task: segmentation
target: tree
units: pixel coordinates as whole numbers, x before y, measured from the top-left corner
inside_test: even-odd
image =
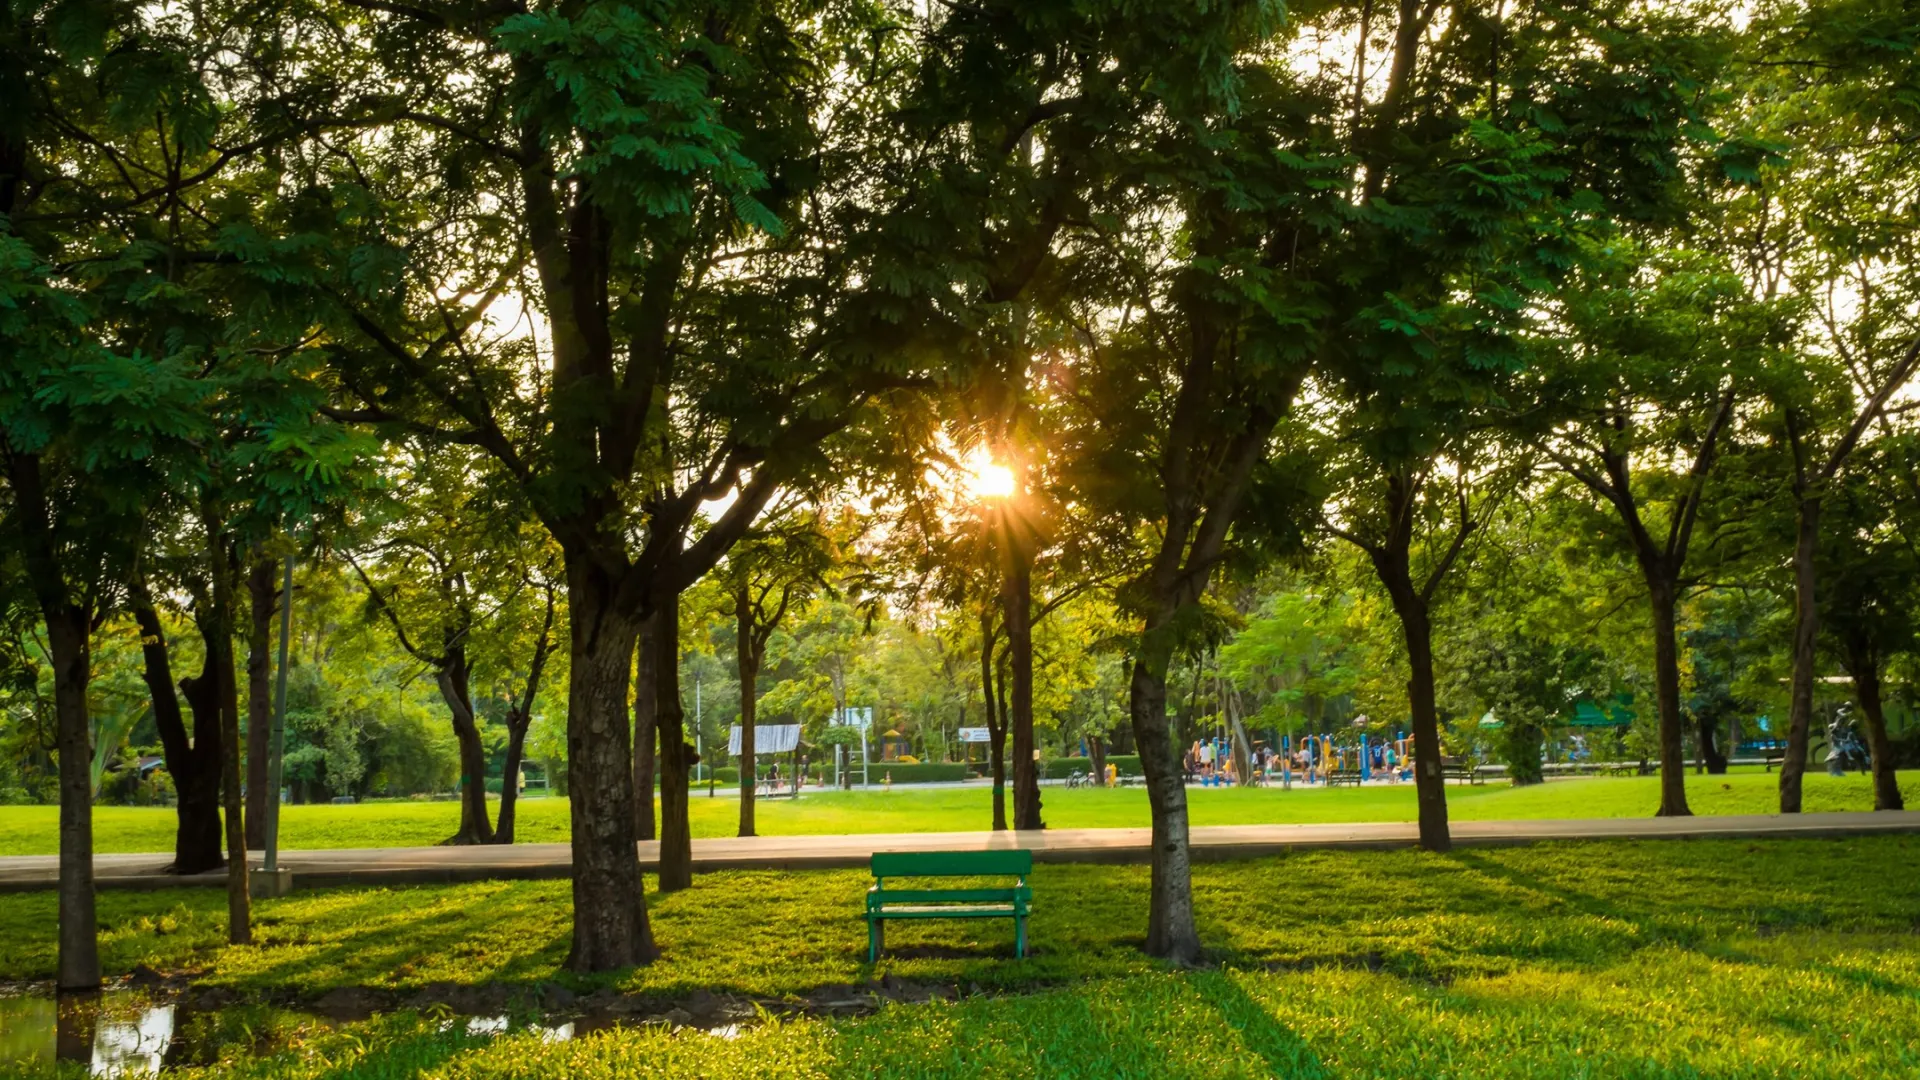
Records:
[[[0,25],[0,99],[6,119],[0,128],[0,292],[0,423],[6,431],[7,524],[45,622],[54,688],[61,805],[60,933],[57,986],[86,990],[99,985],[93,893],[89,721],[90,635],[111,610],[130,564],[142,494],[160,485],[156,458],[212,435],[202,416],[204,387],[193,378],[200,361],[191,345],[172,341],[151,352],[121,317],[145,296],[120,292],[179,254],[174,235],[147,231],[170,212],[178,225],[180,195],[218,172],[223,159],[209,145],[218,124],[211,94],[190,62],[194,38],[183,17],[153,18],[132,8],[76,4],[40,9],[9,9]]]
[[[1356,79],[1348,146],[1360,170],[1340,236],[1327,242],[1343,252],[1340,285],[1331,291],[1323,377],[1347,406],[1337,439],[1352,450],[1351,485],[1335,507],[1355,524],[1337,530],[1365,550],[1402,624],[1409,662],[1409,693],[1423,848],[1448,847],[1430,631],[1434,598],[1478,524],[1468,492],[1471,473],[1508,470],[1517,484],[1528,470],[1496,436],[1510,409],[1528,409],[1539,317],[1569,281],[1569,271],[1618,220],[1645,217],[1661,208],[1681,164],[1685,126],[1693,117],[1694,82],[1710,74],[1708,38],[1671,12],[1640,13],[1634,5],[1479,7],[1445,35],[1427,36],[1440,3],[1403,3],[1393,23],[1389,75],[1375,102]],[[1427,500],[1456,506],[1455,521],[1420,545],[1420,534],[1443,519]],[[1429,491],[1445,460],[1455,463],[1447,490]],[[1416,545],[1429,550],[1420,576],[1410,567]]]
[[[917,332],[888,311],[883,256],[856,242],[871,170],[872,100],[893,73],[885,12],[849,3],[825,18],[794,21],[773,5],[665,4],[641,18],[625,3],[597,0],[539,11],[337,8],[346,70],[365,73],[360,84],[394,89],[353,102],[382,136],[339,154],[315,200],[378,207],[333,245],[359,253],[323,279],[341,314],[333,364],[342,398],[333,416],[483,449],[518,486],[564,555],[569,626],[569,795],[573,810],[574,970],[598,972],[654,957],[638,875],[633,745],[625,711],[642,623],[655,618],[654,655],[676,655],[678,597],[730,549],[779,490],[818,466],[820,443],[846,428],[873,398],[917,381],[894,345]],[[658,727],[663,781],[662,887],[683,887],[690,879],[677,664],[654,662],[635,693]],[[538,342],[493,328],[487,318],[508,295],[526,304],[540,329]],[[698,508],[732,492],[732,501],[695,535]]]
[[[754,531],[729,554],[724,572],[735,629],[736,663],[740,689],[740,782],[738,836],[755,836],[754,799],[757,780],[755,731],[758,677],[765,660],[768,641],[795,603],[803,604],[818,590],[828,588],[827,577],[837,558],[837,543],[820,507],[810,512],[791,506]]]
[[[1155,30],[1172,71],[1130,115],[1147,117],[1135,143],[1154,147],[1115,206],[1134,227],[1089,252],[1076,273],[1083,299],[1074,316],[1077,332],[1052,377],[1067,388],[1079,414],[1062,443],[1063,470],[1084,502],[1142,545],[1142,571],[1118,591],[1120,605],[1136,622],[1128,709],[1148,788],[1153,852],[1146,951],[1184,965],[1200,959],[1190,880],[1189,824],[1182,772],[1168,719],[1167,680],[1173,659],[1214,637],[1200,599],[1236,539],[1244,552],[1258,533],[1280,531],[1286,514],[1242,515],[1247,506],[1282,506],[1288,471],[1271,466],[1275,431],[1310,363],[1296,330],[1319,314],[1309,267],[1287,262],[1292,243],[1314,211],[1300,193],[1320,180],[1296,97],[1304,92],[1282,70],[1230,62],[1264,39],[1264,10],[1224,7],[1154,13]]]
[[[461,823],[449,844],[511,843],[516,780],[534,699],[551,649],[557,590],[551,574],[556,559],[545,536],[530,527],[516,493],[479,481],[484,465],[465,449],[419,446],[394,483],[407,496],[376,511],[365,544],[373,569],[351,561],[367,592],[369,613],[386,621],[403,649],[431,670],[451,718],[460,753]],[[521,622],[539,619],[531,643],[524,684],[507,688],[508,766],[502,788],[503,839],[490,821],[486,793],[487,761],[473,689],[477,655],[486,650],[504,669],[516,666],[501,639],[512,639]],[[528,591],[540,597],[531,607],[521,599]]]
[[[1552,433],[1536,443],[1557,466],[1585,487],[1617,521],[1608,538],[1633,555],[1647,595],[1653,634],[1662,785],[1660,816],[1690,815],[1686,795],[1677,607],[1689,579],[1688,562],[1713,472],[1732,424],[1743,384],[1742,364],[1767,346],[1775,329],[1766,309],[1750,303],[1741,284],[1719,260],[1687,252],[1653,253],[1609,266],[1596,264],[1568,288],[1564,307],[1577,342],[1536,394],[1565,408]]]
[[[219,705],[221,651],[217,643],[202,649],[203,664],[200,674],[181,680],[176,694],[169,640],[145,570],[137,565],[128,588],[128,606],[140,632],[146,681],[169,775],[173,778],[177,796],[177,823],[173,872],[185,874],[198,873],[225,865],[221,831],[221,773],[224,739]],[[197,625],[203,639],[220,630],[216,621],[208,618]],[[186,698],[193,720],[191,736],[184,723],[180,698]],[[197,605],[202,615],[207,615],[206,592],[203,581]]]
[[[1321,732],[1330,702],[1352,694],[1355,675],[1352,655],[1341,626],[1347,603],[1342,597],[1315,597],[1298,584],[1289,583],[1261,598],[1249,615],[1245,626],[1216,654],[1220,668],[1236,691],[1245,693],[1256,703],[1250,714],[1255,724],[1290,736],[1297,731]]]
[[[1444,852],[1451,847],[1441,762],[1440,733],[1433,643],[1433,608],[1437,592],[1502,494],[1500,481],[1495,478],[1491,495],[1478,492],[1482,480],[1460,468],[1451,476],[1435,476],[1437,458],[1452,449],[1435,440],[1409,461],[1403,458],[1385,466],[1378,501],[1345,509],[1351,523],[1328,529],[1365,552],[1399,620],[1408,666],[1407,698],[1413,736],[1413,761],[1422,849]]]
[[[1856,0],[1823,0],[1768,9],[1754,28],[1759,50],[1774,62],[1748,83],[1745,105],[1760,139],[1819,151],[1771,157],[1757,173],[1737,224],[1749,256],[1745,268],[1757,291],[1780,296],[1805,316],[1792,348],[1778,350],[1767,372],[1768,427],[1786,463],[1784,487],[1794,509],[1794,627],[1787,752],[1779,776],[1781,813],[1799,813],[1812,717],[1820,613],[1818,552],[1824,503],[1866,437],[1920,366],[1920,326],[1914,318],[1920,237],[1910,225],[1911,179],[1920,162],[1920,114],[1913,20],[1897,6]]]
[[[1920,627],[1915,624],[1915,583],[1920,580],[1920,551],[1914,547],[1910,525],[1920,500],[1912,441],[1886,439],[1860,456],[1824,503],[1825,528],[1816,555],[1822,581],[1819,616],[1830,640],[1831,649],[1851,679],[1864,724],[1871,758],[1875,810],[1904,810],[1885,718],[1882,677],[1890,658],[1913,650]]]

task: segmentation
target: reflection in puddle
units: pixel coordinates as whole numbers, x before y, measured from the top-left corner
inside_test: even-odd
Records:
[[[94,1036],[90,1061],[92,1075],[103,1077],[130,1077],[147,1076],[158,1072],[173,1036],[175,1008],[172,1004],[144,1008],[130,1021],[103,1020],[99,1022]]]
[[[60,997],[0,995],[0,1074],[9,1066],[50,1064],[56,1061],[85,1065],[92,1076],[106,1078],[153,1077],[168,1069],[217,1061],[221,1048],[243,1044],[256,1053],[286,1045],[286,1038],[311,1025],[332,1026],[331,1022],[312,1015],[260,1006],[238,1006],[216,1011],[192,1011],[171,1003],[158,1003],[136,990]],[[579,1017],[554,1023],[516,1019],[502,1014],[449,1018],[441,1030],[463,1029],[470,1036],[489,1037],[515,1032],[534,1032],[545,1042],[563,1042],[599,1029],[658,1022],[600,1016]],[[730,1040],[740,1038],[746,1027],[739,1022],[708,1029],[682,1028],[683,1032]]]
[[[530,1023],[515,1027],[510,1026],[509,1016],[501,1015],[491,1016],[475,1016],[467,1018],[465,1028],[467,1034],[477,1036],[505,1034],[511,1030],[537,1032],[544,1042],[559,1042],[571,1040],[575,1033],[575,1024],[571,1021],[555,1025]]]
[[[475,1036],[505,1033],[509,1020],[504,1016],[484,1017],[477,1016],[468,1018],[466,1028],[468,1033]]]
[[[86,1064],[94,1077],[142,1077],[157,1074],[174,1039],[175,1005],[154,1005],[138,995],[107,993],[67,996],[57,1001],[39,997],[0,997],[0,1064],[44,1064],[61,1061]]]

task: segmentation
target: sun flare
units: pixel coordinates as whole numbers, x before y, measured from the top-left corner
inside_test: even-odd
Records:
[[[974,463],[968,482],[968,488],[974,497],[980,499],[998,499],[1013,496],[1015,487],[1013,474],[1007,466],[987,460]]]

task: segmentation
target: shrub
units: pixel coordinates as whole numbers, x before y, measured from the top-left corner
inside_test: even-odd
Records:
[[[740,780],[740,769],[736,766],[723,766],[712,769],[716,781],[721,784],[737,785]],[[817,784],[822,782],[823,773],[822,766],[811,764],[806,769],[809,784]],[[791,776],[791,768],[789,762],[781,761],[781,774],[783,778]],[[769,766],[762,764],[757,767],[757,774],[763,778],[768,774]],[[698,784],[705,784],[703,779]]]
[[[890,773],[894,783],[957,782],[966,779],[969,768],[963,763],[948,763],[926,762],[915,763],[874,761],[869,765],[869,776],[874,783],[881,783]],[[857,783],[860,774],[856,765],[854,775]]]

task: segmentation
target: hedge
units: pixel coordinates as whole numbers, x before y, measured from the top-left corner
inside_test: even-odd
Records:
[[[1092,769],[1091,760],[1086,757],[1063,757],[1045,760],[1045,774],[1046,779],[1063,779],[1075,773],[1085,774]],[[1139,755],[1107,754],[1105,761],[1115,767],[1119,776],[1143,776]]]
[[[968,766],[963,763],[908,763],[875,761],[869,764],[869,776],[874,783],[880,783],[890,774],[894,783],[958,782],[966,779],[969,773]],[[857,783],[860,775],[858,763],[854,763],[852,771]]]
[[[719,766],[712,770],[714,778],[721,784],[738,785],[740,778],[740,769],[736,766]],[[822,775],[821,766],[810,764],[806,770],[810,783],[819,783]],[[781,762],[781,773],[784,778],[791,778],[791,763]],[[763,765],[758,767],[758,773],[763,779],[768,773],[770,767]]]
[[[964,763],[906,763],[873,761],[869,767],[869,776],[874,784],[882,783],[890,772],[894,783],[958,782],[967,778],[968,768]],[[809,782],[814,784],[830,782],[832,775],[831,768],[815,764],[808,767]],[[720,783],[738,784],[740,772],[736,766],[716,767],[713,772]],[[855,785],[859,783],[861,775],[859,761],[851,763]],[[782,763],[782,776],[790,776],[790,767]],[[767,774],[767,766],[761,766],[758,771],[763,778]]]

